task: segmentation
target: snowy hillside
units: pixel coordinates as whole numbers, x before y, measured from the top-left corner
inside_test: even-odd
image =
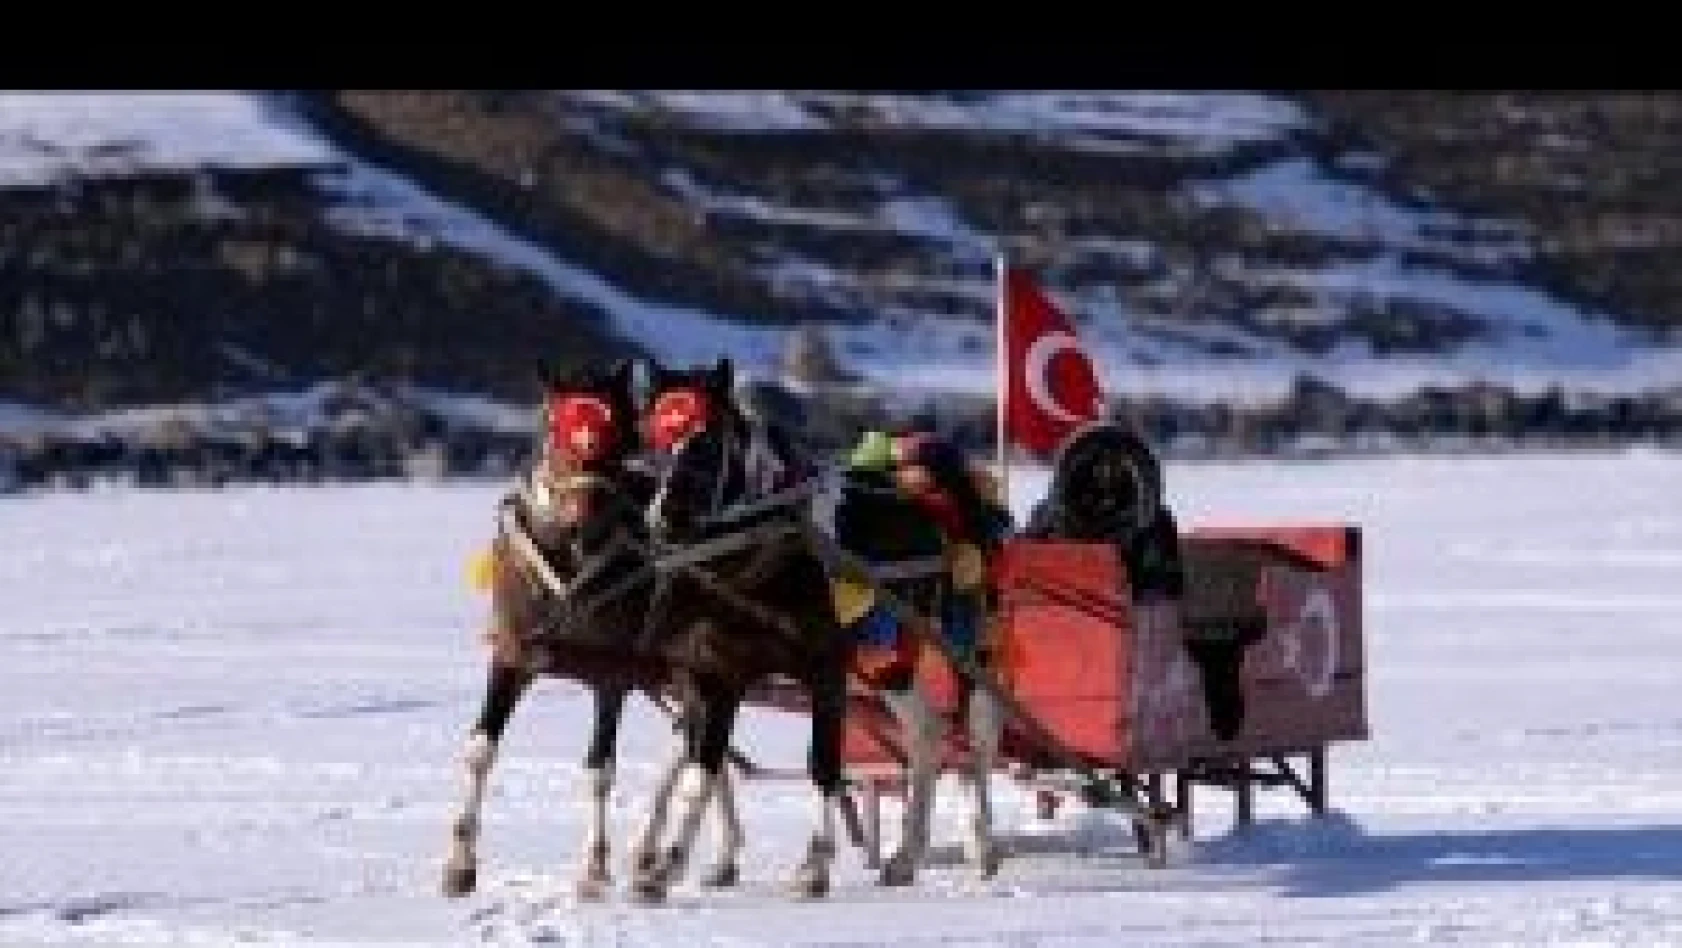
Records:
[[[1538,287],[1530,234],[1513,222],[1461,213],[1390,185],[1382,156],[1325,141],[1318,118],[1295,100],[1248,94],[1144,93],[871,94],[553,93],[540,100],[548,130],[572,150],[576,181],[535,164],[520,173],[534,194],[572,194],[588,214],[643,214],[600,225],[634,241],[640,229],[700,228],[687,236],[709,279],[749,283],[777,309],[776,315],[670,301],[666,289],[616,275],[344,150],[279,100],[233,94],[0,94],[0,186],[22,187],[198,167],[286,167],[307,173],[333,226],[365,238],[396,237],[418,249],[452,248],[529,275],[615,337],[668,360],[689,361],[726,353],[768,372],[787,344],[790,315],[827,325],[848,366],[892,388],[981,392],[991,390],[992,253],[1004,248],[1032,266],[1083,325],[1113,392],[1206,400],[1279,393],[1305,372],[1360,393],[1397,394],[1431,381],[1635,392],[1673,383],[1682,365],[1682,350]],[[242,341],[235,347],[244,365],[267,365],[278,357]],[[240,212],[212,191],[201,196],[205,217]],[[441,139],[435,147],[471,165],[474,146]],[[605,211],[587,202],[631,188],[629,204]],[[515,138],[498,156],[524,161]],[[660,271],[658,249],[635,272]]]
[[[782,293],[805,294],[879,317],[874,323],[835,333],[862,370],[879,376],[987,390],[992,298],[987,261],[997,248],[1036,262],[1102,353],[1111,391],[1211,398],[1282,389],[1298,371],[1319,375],[1352,391],[1394,393],[1429,382],[1493,381],[1531,389],[1555,382],[1591,388],[1633,389],[1668,384],[1682,364],[1682,349],[1647,349],[1642,338],[1599,313],[1536,289],[1526,230],[1513,222],[1462,213],[1382,186],[1383,156],[1354,151],[1327,155],[1315,118],[1294,101],[1257,95],[1180,93],[974,94],[961,97],[812,94],[639,93],[562,96],[555,109],[576,106],[605,143],[634,132],[641,162],[730,232],[732,221],[748,233],[745,249]],[[730,136],[757,142],[782,134],[802,142],[801,158],[823,165],[803,179],[787,160],[773,181],[715,166],[708,181],[681,162],[701,148],[657,150],[659,135],[725,150]],[[1044,157],[975,175],[1015,194],[1018,208],[994,207],[975,193],[958,160],[947,173],[891,167],[925,137],[931,150],[997,139]],[[863,273],[836,264],[847,236],[901,239],[904,256]],[[875,145],[876,164],[822,154],[825,146]],[[1231,230],[1200,249],[1185,246],[1185,226]],[[1157,202],[1156,219],[1127,220],[1128,200]],[[1001,225],[989,229],[976,217],[997,214]]]
[[[0,804],[0,942],[10,945],[300,945],[973,946],[1542,944],[1662,945],[1682,943],[1682,719],[1679,714],[1682,527],[1673,489],[1682,471],[1675,456],[1629,455],[1169,467],[1168,500],[1187,523],[1310,518],[1359,522],[1368,537],[1366,620],[1371,740],[1333,748],[1329,788],[1339,815],[1315,825],[1290,797],[1263,795],[1254,831],[1234,834],[1225,794],[1204,790],[1197,836],[1163,871],[1143,868],[1118,822],[1075,805],[1049,824],[1003,779],[998,823],[1016,854],[988,884],[951,864],[966,798],[955,780],[941,785],[935,846],[940,861],[915,890],[876,889],[850,847],[839,855],[839,889],[827,903],[791,904],[772,889],[803,841],[810,801],[799,784],[749,784],[742,805],[749,835],[744,890],[716,895],[682,885],[665,908],[572,904],[569,885],[583,830],[583,695],[560,681],[541,684],[515,715],[485,810],[480,894],[456,903],[436,895],[463,735],[480,700],[482,600],[467,587],[462,566],[490,529],[495,487],[68,493],[0,503],[0,530],[12,551],[0,564]],[[635,704],[625,740],[613,826],[632,827],[670,739],[652,708]],[[744,724],[742,746],[768,763],[799,766],[803,722],[757,711]],[[1024,477],[1013,496],[1029,502],[1042,485]]]

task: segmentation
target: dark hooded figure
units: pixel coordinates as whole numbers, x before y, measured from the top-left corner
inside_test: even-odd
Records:
[[[1034,508],[1025,535],[1037,538],[1116,543],[1121,549],[1133,598],[1142,605],[1149,602],[1168,603],[1177,613],[1186,606],[1187,566],[1181,550],[1176,523],[1164,502],[1161,467],[1146,443],[1134,432],[1115,426],[1094,426],[1075,435],[1059,452],[1048,496]],[[1245,648],[1254,638],[1225,621],[1191,622],[1180,612],[1186,650],[1199,671],[1212,733],[1222,741],[1234,740],[1241,732],[1246,708],[1240,675]]]
[[[1155,597],[1177,599],[1184,594],[1185,579],[1176,523],[1164,501],[1161,466],[1145,442],[1136,433],[1117,426],[1101,424],[1078,433],[1059,450],[1048,495],[1033,508],[1024,535],[1032,538],[1114,543],[1120,546],[1133,596],[1138,600]]]

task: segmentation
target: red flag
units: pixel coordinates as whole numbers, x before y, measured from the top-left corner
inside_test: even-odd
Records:
[[[1101,417],[1102,394],[1093,362],[1080,345],[1072,324],[1028,274],[1014,267],[1005,267],[1003,298],[1005,397],[1004,430],[1013,441],[1040,455],[1052,453],[1073,430]]]

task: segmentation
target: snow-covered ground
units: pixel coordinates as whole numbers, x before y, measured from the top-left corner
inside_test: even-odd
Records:
[[[1234,834],[1225,794],[1205,790],[1198,834],[1163,871],[1142,867],[1117,820],[1075,807],[1043,826],[1007,780],[998,822],[1019,854],[988,884],[957,865],[936,865],[913,891],[874,888],[853,849],[842,850],[838,891],[827,903],[791,903],[772,891],[803,841],[810,801],[802,784],[750,784],[742,802],[750,834],[746,889],[722,895],[681,888],[667,907],[572,904],[569,881],[582,831],[580,768],[585,700],[575,686],[545,681],[516,713],[485,814],[481,893],[457,903],[436,895],[462,736],[478,704],[483,657],[474,631],[485,604],[466,584],[464,562],[490,528],[494,486],[396,486],[63,494],[0,500],[0,886],[0,944],[389,944],[1091,946],[1166,944],[1682,944],[1682,582],[1682,457],[1640,453],[1623,455],[1170,466],[1170,500],[1184,521],[1352,520],[1365,528],[1371,741],[1335,748],[1331,779],[1338,817],[1314,824],[1290,797],[1264,797],[1254,831]],[[637,705],[626,737],[615,827],[630,827],[669,738],[654,711]],[[799,765],[804,722],[767,711],[747,718],[742,745],[770,763]],[[965,800],[957,784],[943,786],[936,851],[951,852]],[[1018,505],[1038,495],[1039,478],[1019,478]]]

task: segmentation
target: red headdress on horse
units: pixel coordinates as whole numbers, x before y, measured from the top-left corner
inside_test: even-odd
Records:
[[[606,370],[587,369],[558,372],[543,368],[543,433],[548,451],[554,456],[574,467],[603,462],[626,448],[625,440],[634,412],[631,400],[632,371],[630,362],[621,362]]]
[[[649,409],[646,434],[651,446],[660,451],[669,451],[685,439],[706,427],[712,416],[712,399],[706,390],[696,387],[678,387],[659,394]]]
[[[550,448],[573,463],[591,463],[605,459],[615,446],[617,431],[614,409],[607,399],[593,394],[566,394],[547,398],[548,434]]]

